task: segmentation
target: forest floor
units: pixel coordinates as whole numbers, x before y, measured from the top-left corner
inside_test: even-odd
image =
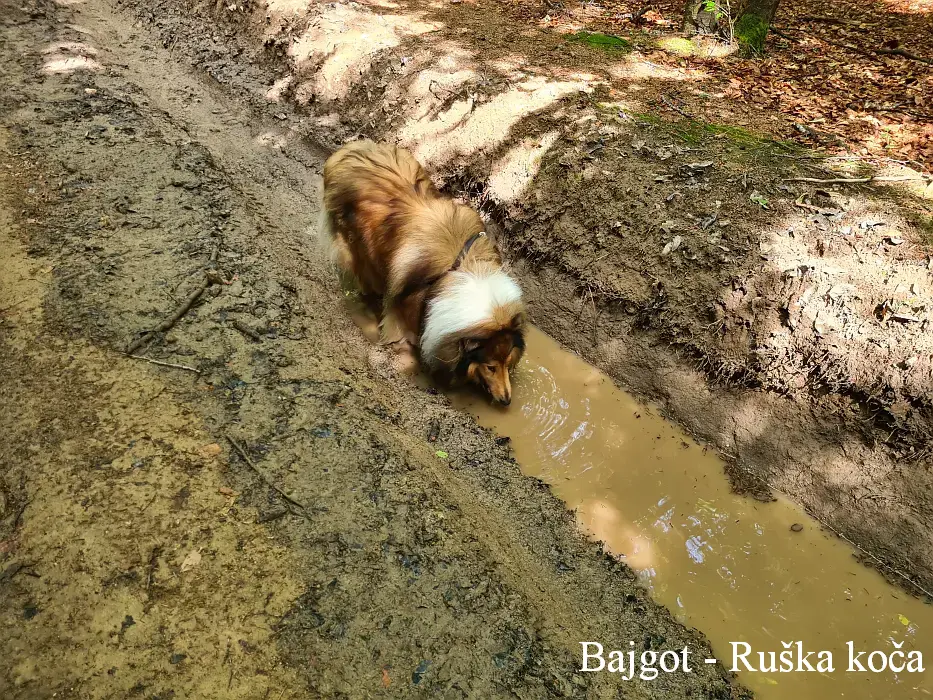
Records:
[[[686,101],[712,96],[728,98],[723,106],[731,124],[766,130],[770,135],[829,153],[897,160],[929,171],[933,160],[933,3],[929,0],[817,0],[805,3],[780,3],[764,57],[721,60],[722,48],[714,43],[692,43],[681,39],[684,3],[679,0],[574,3],[503,0],[497,5],[511,16],[534,25],[564,32],[597,31],[615,35],[647,48],[646,55],[652,61],[669,68],[705,73],[700,91],[691,83],[669,90],[670,95]],[[729,112],[730,102],[740,102],[746,109]]]
[[[404,382],[339,309],[340,290],[310,246],[323,158],[336,145],[359,135],[396,141],[414,150],[443,186],[482,209],[527,291],[533,322],[723,453],[736,488],[764,500],[777,488],[860,546],[867,562],[910,591],[933,590],[933,275],[933,185],[929,182],[931,66],[897,54],[867,54],[892,42],[920,57],[930,56],[930,8],[910,3],[821,3],[840,23],[780,16],[765,61],[694,55],[715,50],[676,40],[677,7],[658,4],[635,20],[625,5],[392,1],[316,4],[300,1],[0,0],[0,138],[0,363],[4,411],[0,415],[0,579],[4,697],[308,697],[351,697],[363,683],[372,696],[401,692],[458,697],[600,696],[618,681],[576,672],[579,639],[702,647],[704,640],[650,601],[629,570],[586,542],[561,504],[539,482],[522,477],[507,448],[440,397]],[[697,675],[638,685],[646,698],[742,696],[721,666],[704,666]],[[204,286],[192,309],[167,333],[155,333],[132,359],[121,351]],[[424,437],[439,425],[444,462]],[[582,30],[616,33],[610,46]]]

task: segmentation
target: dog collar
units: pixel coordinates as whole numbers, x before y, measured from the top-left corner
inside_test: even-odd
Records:
[[[450,269],[450,271],[454,271],[458,269],[463,259],[467,254],[472,246],[478,239],[487,235],[485,231],[480,231],[469,238],[464,244],[461,250]]]

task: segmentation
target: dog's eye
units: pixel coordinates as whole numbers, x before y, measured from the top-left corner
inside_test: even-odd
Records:
[[[486,367],[487,371],[491,372],[495,372],[496,371],[496,367],[493,365],[487,365]]]

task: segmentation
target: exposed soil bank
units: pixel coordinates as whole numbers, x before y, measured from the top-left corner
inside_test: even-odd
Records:
[[[704,119],[664,122],[649,112],[668,108],[667,87],[703,80],[695,71],[663,69],[636,53],[607,53],[550,33],[516,27],[486,5],[419,3],[323,4],[235,3],[222,6],[178,0],[124,0],[170,47],[279,125],[262,135],[271,146],[298,158],[305,137],[330,148],[358,134],[397,141],[412,148],[450,189],[474,200],[500,227],[530,296],[534,322],[631,389],[663,404],[671,416],[730,457],[735,486],[767,499],[770,483],[871,554],[865,559],[903,586],[906,576],[933,591],[933,475],[930,470],[933,416],[933,337],[928,316],[933,294],[928,268],[933,191],[925,179],[867,187],[801,184],[784,179],[801,175],[826,179],[827,162],[854,174],[915,177],[900,167],[880,171],[860,161],[826,161],[720,120],[755,124],[754,110],[697,89],[694,100],[677,108]]]
[[[630,571],[580,536],[571,516],[539,481],[522,477],[507,448],[436,394],[415,389],[392,370],[389,358],[369,347],[340,307],[337,285],[309,248],[305,228],[313,220],[319,153],[295,144],[285,156],[275,145],[289,134],[221,91],[210,89],[103,0],[67,5],[0,0],[3,60],[0,64],[0,375],[0,619],[0,693],[4,698],[619,697],[621,680],[611,674],[579,674],[579,641],[596,639],[613,648],[691,648],[699,659],[711,652],[700,634],[682,627],[639,586]],[[747,698],[720,666],[700,664],[692,672],[625,684],[626,698]],[[118,352],[169,315],[206,280],[210,284],[178,324],[137,351],[160,366]]]

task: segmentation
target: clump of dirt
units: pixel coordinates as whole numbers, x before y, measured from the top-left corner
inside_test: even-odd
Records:
[[[619,693],[613,674],[580,674],[579,641],[597,639],[611,648],[683,648],[710,656],[706,641],[651,601],[629,570],[578,533],[573,518],[540,482],[522,477],[506,446],[435,394],[398,377],[381,351],[367,345],[340,306],[337,282],[309,247],[306,229],[314,218],[321,154],[294,141],[274,114],[267,121],[191,74],[104,0],[65,7],[39,0],[22,6],[0,1],[7,60],[0,64],[2,119],[3,274],[0,278],[0,366],[3,372],[0,571],[4,697],[345,697],[378,693],[457,696],[584,697]],[[689,674],[625,683],[639,697],[749,698],[720,665],[702,665]],[[177,315],[174,326],[143,335]]]
[[[654,62],[649,48],[635,40],[632,52],[610,52],[542,30],[518,30],[492,8],[465,4],[321,5],[289,10],[257,2],[210,11],[182,0],[126,0],[163,40],[281,125],[277,146],[290,155],[302,138],[331,147],[359,135],[396,141],[413,149],[450,191],[472,201],[499,225],[499,240],[510,250],[530,297],[533,321],[628,387],[666,405],[669,414],[731,458],[736,487],[764,496],[777,487],[866,550],[868,559],[903,585],[899,570],[933,588],[933,551],[930,546],[928,490],[933,386],[933,342],[928,315],[933,294],[924,222],[931,217],[929,180],[895,162],[813,152],[737,124],[768,124],[765,113],[701,91],[688,101],[679,87],[706,79],[700,65]],[[377,37],[366,44],[353,39],[360,27]],[[215,28],[206,44],[204,26]]]

